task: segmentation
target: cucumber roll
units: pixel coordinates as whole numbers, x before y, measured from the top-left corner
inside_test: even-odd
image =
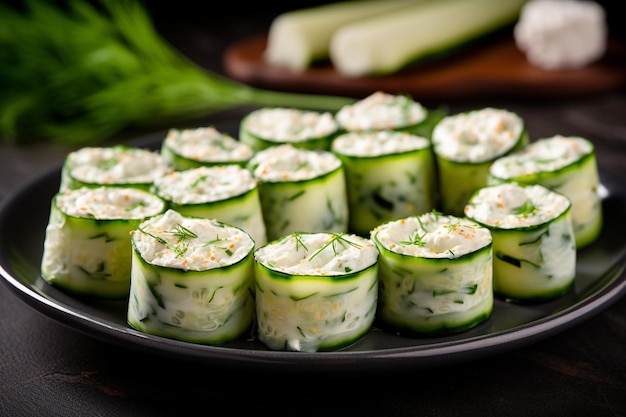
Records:
[[[342,131],[347,132],[356,132],[382,130],[393,130],[402,131],[430,138],[431,127],[429,110],[420,103],[414,100],[409,96],[400,94],[396,95],[378,91],[352,104],[345,105],[336,113],[335,117]]]
[[[240,123],[239,138],[241,142],[248,145],[256,152],[272,146],[283,144],[290,144],[295,147],[307,149],[318,149],[329,150],[332,139],[338,132],[339,126],[330,112],[321,112],[291,108],[275,107],[277,108],[265,107],[253,111],[243,117]]]
[[[465,204],[472,193],[487,184],[490,164],[497,158],[517,150],[529,143],[529,137],[523,119],[515,113],[503,109],[485,108],[444,117],[435,127],[432,136],[433,148],[437,167],[441,210],[447,214],[462,216]]]
[[[487,320],[492,314],[494,302],[493,285],[493,250],[490,230],[468,219],[431,211],[381,224],[371,232],[371,238],[379,249],[379,292],[377,314],[377,323],[383,329],[411,337],[444,335],[462,332],[474,327]]]
[[[172,172],[168,175],[155,180],[153,192],[167,202],[169,208],[187,216],[210,218],[242,228],[251,235],[258,247],[266,243],[266,234],[258,188],[258,181],[254,178],[249,170],[238,165],[231,164],[211,167],[203,166],[182,171]]]
[[[271,349],[276,350],[311,352],[336,350],[356,342],[369,331],[375,318],[378,280],[377,249],[370,240],[356,235],[323,232],[319,233],[294,233],[271,242],[255,251],[257,338]]]
[[[132,147],[124,145],[116,145],[105,147],[85,147],[69,153],[64,162],[62,169],[60,191],[85,187],[115,186],[138,188],[149,191],[155,178],[161,177],[171,170],[164,158],[158,153],[147,149]]]
[[[212,126],[193,129],[170,129],[163,142],[160,151],[162,156],[173,169],[178,171],[205,166],[212,166],[228,164],[236,164],[244,167],[253,155],[253,150],[249,145],[242,143],[227,133],[223,133]]]
[[[436,188],[432,148],[429,140],[423,137],[403,132],[385,130],[368,132],[351,132],[340,135],[334,139],[331,149],[342,161],[345,170],[349,205],[349,231],[367,237],[374,227],[387,221],[418,213],[428,212],[435,208]]]
[[[522,184],[539,184],[566,195],[572,203],[571,213],[577,249],[584,247],[595,241],[601,232],[603,221],[602,205],[599,190],[599,177],[594,147],[590,141],[582,137],[558,135],[540,139],[518,151],[495,160],[490,168],[488,183],[492,185],[512,181]]]
[[[163,213],[166,208],[165,202],[154,194],[134,188],[110,187],[83,188],[58,192],[52,200],[49,222],[46,228],[41,269],[42,277],[49,283],[74,293],[101,298],[124,298],[128,296],[131,276],[131,252],[130,233],[146,218]]]
[[[468,202],[465,209],[466,216],[490,229],[493,235],[494,257],[494,293],[504,299],[510,301],[526,301],[531,302],[555,299],[568,291],[574,284],[576,269],[576,249],[571,217],[571,203],[568,198],[541,185],[522,185],[512,182],[485,187],[475,192]]]
[[[154,217],[140,224],[132,235],[132,265],[131,284],[127,320],[130,326],[145,333],[194,343],[216,345],[236,340],[250,334],[255,315],[253,258],[254,240],[242,229],[211,219],[188,217],[170,209],[160,216]]]
[[[333,152],[322,150],[312,150],[297,148],[288,144],[268,148],[257,153],[250,161],[249,168],[255,178],[259,180],[259,192],[268,241],[273,240],[294,232],[347,232],[349,216],[344,168],[339,158]]]

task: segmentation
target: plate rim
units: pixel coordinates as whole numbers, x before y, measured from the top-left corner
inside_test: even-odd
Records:
[[[552,314],[504,330],[455,340],[445,340],[430,344],[387,348],[383,350],[342,350],[331,352],[290,352],[203,345],[144,334],[129,327],[125,328],[66,304],[50,295],[46,296],[38,292],[33,286],[11,273],[3,261],[6,256],[4,243],[0,241],[0,276],[4,285],[24,303],[39,313],[65,326],[101,341],[138,351],[231,368],[242,368],[278,372],[291,371],[321,373],[327,371],[349,373],[378,371],[393,372],[406,370],[427,369],[478,359],[527,346],[573,327],[606,309],[626,293],[626,248],[622,247],[614,264],[601,275],[603,284],[571,305]],[[0,203],[0,225],[6,222],[7,213],[34,187],[60,173],[61,164],[45,169],[8,194]],[[618,187],[617,195],[623,197],[623,184],[610,174],[600,168],[600,179],[607,179],[611,189]],[[155,135],[146,135],[138,144]]]

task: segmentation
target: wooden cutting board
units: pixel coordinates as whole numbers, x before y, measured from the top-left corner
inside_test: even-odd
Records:
[[[504,36],[473,46],[444,58],[429,61],[388,76],[351,78],[342,76],[328,63],[316,65],[301,73],[266,65],[262,59],[267,42],[265,34],[233,43],[224,53],[223,62],[225,71],[231,78],[256,87],[285,91],[292,91],[363,97],[377,90],[393,93],[406,93],[421,101],[453,100],[477,97],[498,96],[540,98],[558,98],[578,96],[621,88],[626,85],[626,49],[622,43],[611,38],[605,56],[599,61],[580,70],[543,70],[528,63],[524,54],[516,46],[512,36]]]

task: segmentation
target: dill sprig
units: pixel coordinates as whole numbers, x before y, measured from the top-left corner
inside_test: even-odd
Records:
[[[199,237],[194,232],[180,224],[177,224],[175,230],[171,232],[170,233],[176,237],[178,238],[178,242],[180,242],[187,239],[195,238]]]
[[[177,224],[176,228],[172,231],[167,233],[171,234],[177,238],[176,244],[172,244],[165,239],[161,237],[151,233],[140,227],[137,229],[144,234],[156,240],[157,242],[173,251],[176,255],[177,258],[183,256],[187,252],[188,248],[188,243],[185,243],[185,240],[193,238],[197,238],[197,235],[193,232],[180,224]]]
[[[514,213],[519,216],[526,217],[531,214],[537,209],[535,205],[531,201],[527,199],[528,200],[525,200],[523,204],[515,209]]]
[[[205,247],[211,245],[212,245],[217,248],[224,251],[228,256],[232,256],[233,252],[232,251],[229,247],[216,245],[216,243],[222,242],[226,242],[229,240],[221,238],[220,238],[218,234],[215,239],[208,241],[204,244]]]
[[[23,0],[17,5],[0,4],[0,92],[0,141],[14,143],[45,140],[67,145],[95,144],[108,139],[125,129],[159,127],[176,121],[187,120],[242,106],[287,106],[315,109],[335,110],[355,100],[346,97],[280,92],[254,88],[202,68],[184,56],[158,34],[142,1],[114,0],[87,2],[76,0],[44,2],[36,0]]]
[[[341,244],[345,248],[347,244],[360,250],[361,245],[355,242],[349,240],[344,237],[344,233],[329,232],[330,235],[332,235],[331,239],[325,244],[311,255],[308,260],[310,261],[323,251],[329,247],[331,247],[335,256],[339,253],[336,247],[337,243]]]
[[[424,238],[428,233],[425,228],[423,224],[420,216],[415,216],[416,219],[419,225],[419,229],[414,230],[409,236],[407,240],[398,241],[401,245],[414,245],[420,247],[425,246]],[[424,234],[420,234],[420,230],[424,230]]]

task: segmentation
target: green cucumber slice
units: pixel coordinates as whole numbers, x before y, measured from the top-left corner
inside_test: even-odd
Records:
[[[251,333],[255,311],[254,299],[253,240],[246,232],[236,227],[210,219],[188,217],[169,209],[163,216],[159,216],[141,224],[132,237],[132,274],[127,319],[130,326],[144,333],[200,344],[219,345],[242,338]]]
[[[265,107],[252,111],[241,119],[239,131],[239,140],[250,147],[256,152],[275,145],[288,144],[298,148],[314,150],[318,149],[329,150],[332,140],[339,131],[339,127],[332,113],[291,108],[271,107]]]
[[[355,343],[369,331],[375,318],[378,285],[377,249],[370,240],[356,235],[323,232],[319,233],[295,233],[271,242],[255,251],[257,338],[272,350],[299,351],[303,352],[332,351]]]
[[[52,200],[49,220],[46,230],[41,267],[41,275],[48,283],[74,293],[99,298],[126,298],[129,292],[131,271],[131,253],[130,234],[144,219],[164,212],[166,208],[165,202],[153,194],[141,190],[109,187],[85,188],[57,193]]]
[[[253,155],[253,150],[246,144],[242,143],[230,135],[222,132],[210,126],[193,129],[170,129],[163,142],[160,151],[161,155],[174,170],[180,171],[205,166],[209,167],[230,164],[234,164],[244,167]]]
[[[90,187],[113,186],[126,188],[131,187],[149,191],[155,179],[167,174],[171,169],[168,164],[159,153],[146,149],[122,145],[99,147],[85,147],[69,153],[66,158],[62,167],[60,189],[62,191],[84,187]]]
[[[429,138],[434,121],[430,118],[430,110],[407,95],[401,94],[389,94],[382,91],[377,91],[354,103],[343,106],[334,116],[342,132],[360,132],[384,130],[392,130],[405,132]],[[437,120],[441,118],[440,113],[434,113]]]
[[[295,232],[347,232],[349,214],[344,169],[340,159],[330,151],[301,149],[288,144],[268,148],[257,153],[250,161],[249,168],[259,181],[259,193],[268,242]]]
[[[434,159],[429,139],[395,131],[377,131],[375,132],[353,132],[340,135],[334,140],[331,149],[341,160],[344,165],[348,195],[349,213],[349,231],[367,237],[372,229],[384,222],[414,214],[428,212],[436,207],[436,199]]]
[[[249,170],[236,164],[215,166],[203,166],[175,172],[154,181],[153,192],[167,202],[169,208],[187,216],[213,219],[242,228],[251,235],[257,247],[265,244],[267,240],[258,187],[258,183]]]
[[[497,158],[522,148],[529,142],[529,136],[522,118],[516,114],[505,109],[483,108],[444,117],[433,129],[432,140],[438,175],[440,208],[444,213],[463,217],[463,209],[468,199],[473,192],[487,184],[490,164]]]
[[[434,211],[385,223],[372,230],[371,236],[379,250],[379,292],[376,324],[385,330],[412,337],[444,335],[461,332],[474,327],[487,320],[492,314],[494,301],[493,288],[493,256],[492,239],[490,230],[468,219],[445,215]]]
[[[588,246],[598,238],[603,226],[603,217],[599,177],[594,147],[590,141],[582,137],[558,135],[540,139],[519,150],[496,160],[490,168],[488,184],[493,185],[511,181],[523,184],[540,184],[567,196],[572,204],[571,214],[577,249]]]
[[[469,200],[466,209],[467,217],[483,225],[491,230],[493,236],[494,256],[494,293],[507,301],[528,302],[539,302],[554,299],[568,292],[574,286],[576,270],[576,248],[571,216],[571,203],[567,197],[540,185],[522,185],[515,183],[504,183],[497,185],[484,187],[476,192]]]

